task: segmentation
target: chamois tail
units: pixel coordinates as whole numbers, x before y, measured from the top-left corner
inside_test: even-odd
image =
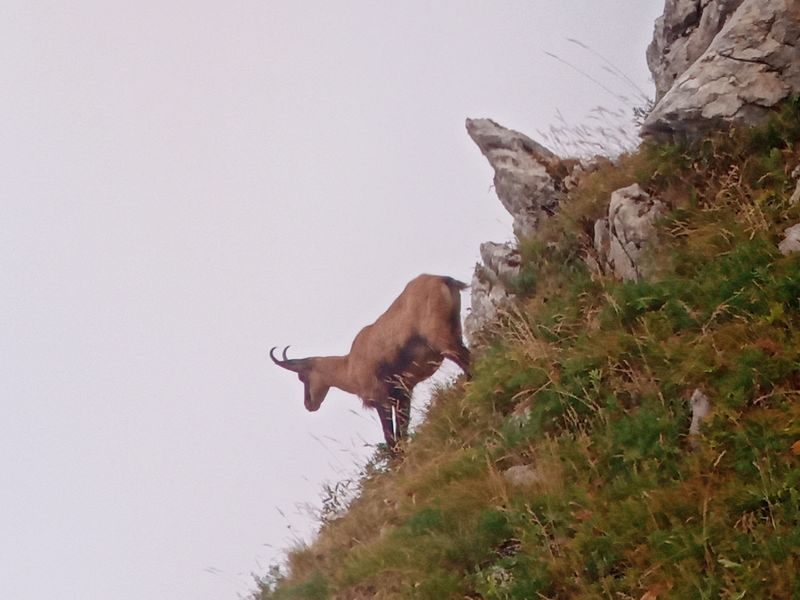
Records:
[[[461,291],[470,287],[470,285],[460,281],[448,276],[444,276],[443,279],[446,285],[450,288],[456,290]]]

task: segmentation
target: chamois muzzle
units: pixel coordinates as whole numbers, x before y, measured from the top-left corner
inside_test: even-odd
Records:
[[[272,347],[269,353],[272,360],[275,364],[283,368],[294,372],[299,373],[307,366],[307,359],[287,359],[287,351],[290,346],[286,346],[282,352],[282,360],[278,359],[273,355],[277,347]]]

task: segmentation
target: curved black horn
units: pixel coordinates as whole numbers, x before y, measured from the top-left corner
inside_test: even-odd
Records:
[[[281,361],[274,356],[274,351],[275,351],[277,347],[272,347],[269,352],[270,357],[274,363],[279,365]],[[284,356],[284,361],[285,359],[285,354]]]
[[[274,351],[278,348],[276,347],[271,348],[269,353],[270,357],[275,364],[290,371],[299,372],[306,364],[306,359],[288,359],[287,354],[288,348],[291,346],[286,346],[282,352],[282,361],[274,356]]]

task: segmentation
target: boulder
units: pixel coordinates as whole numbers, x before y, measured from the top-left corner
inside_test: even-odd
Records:
[[[660,98],[642,125],[642,135],[659,138],[692,138],[727,124],[756,124],[767,116],[770,109],[800,90],[800,3],[795,0],[748,0],[727,2],[670,0],[660,25],[656,24],[656,36],[672,28],[674,41],[665,32],[660,40],[655,39],[649,52],[651,68],[659,84]],[[718,26],[719,30],[702,52],[705,41]],[[700,26],[707,12],[708,25],[702,32]],[[674,83],[667,88],[669,80],[674,77]]]
[[[605,273],[612,274],[624,280],[639,281],[646,273],[646,267],[642,262],[644,251],[651,242],[655,232],[654,221],[663,214],[665,208],[663,203],[647,194],[637,183],[612,192],[609,205],[608,216],[597,221],[594,228],[594,244],[597,255],[596,261],[600,270]]]
[[[470,312],[465,319],[464,326],[465,335],[470,345],[475,346],[479,341],[480,333],[486,325],[495,319],[499,308],[509,303],[511,296],[508,287],[519,274],[520,266],[520,256],[518,250],[509,243],[502,244],[491,242],[484,242],[480,247],[482,263],[476,264],[471,284],[471,303]]]

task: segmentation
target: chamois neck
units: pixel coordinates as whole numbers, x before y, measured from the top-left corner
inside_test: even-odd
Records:
[[[351,379],[349,371],[349,356],[331,356],[319,357],[315,359],[315,367],[329,385],[336,387],[348,393],[356,393],[355,386]]]

